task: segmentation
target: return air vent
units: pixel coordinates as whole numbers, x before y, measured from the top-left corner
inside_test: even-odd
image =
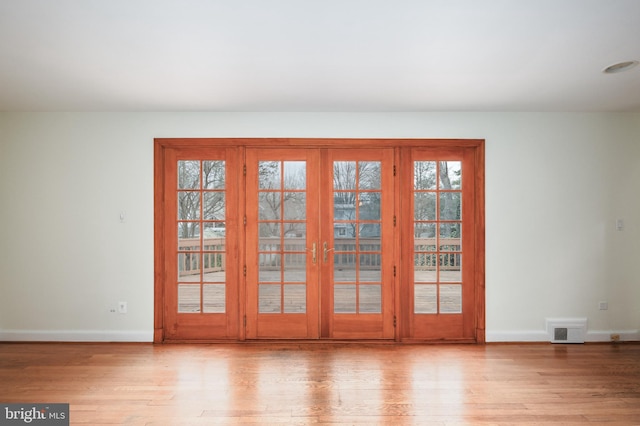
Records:
[[[577,319],[546,319],[547,331],[550,337],[550,341],[553,343],[584,343],[587,322],[586,318],[579,318]]]

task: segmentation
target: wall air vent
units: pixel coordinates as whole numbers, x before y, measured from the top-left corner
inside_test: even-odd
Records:
[[[584,343],[586,331],[587,322],[586,318],[578,318],[576,319],[546,319],[546,325],[549,336],[552,343]]]

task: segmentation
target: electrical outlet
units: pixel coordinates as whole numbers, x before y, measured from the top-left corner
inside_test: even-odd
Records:
[[[127,302],[123,301],[119,301],[121,302],[118,302],[118,313],[122,314],[126,314],[127,312]]]
[[[608,310],[608,302],[606,301],[600,301],[599,304],[599,310]]]

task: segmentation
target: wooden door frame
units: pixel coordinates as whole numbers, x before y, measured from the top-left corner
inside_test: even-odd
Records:
[[[382,260],[380,282],[382,299],[379,313],[361,313],[357,307],[358,313],[339,313],[334,310],[335,296],[334,290],[335,278],[334,255],[329,256],[328,262],[322,262],[321,268],[323,280],[322,311],[321,319],[323,332],[321,337],[327,339],[349,339],[392,340],[396,337],[393,323],[396,281],[393,274],[393,266],[396,265],[397,253],[393,237],[396,233],[393,218],[396,214],[394,205],[395,195],[395,177],[393,171],[395,156],[393,147],[371,146],[357,149],[332,148],[324,150],[322,165],[323,175],[333,177],[335,161],[368,161],[380,163],[380,186],[375,190],[380,192],[383,202],[380,209],[381,245],[379,252]],[[326,204],[327,210],[323,216],[321,244],[328,243],[332,250],[337,246],[334,231],[334,179],[324,179],[321,195],[322,204]],[[347,190],[359,192],[359,188],[355,187]],[[354,252],[357,259],[360,248]],[[342,252],[336,249],[336,254]]]
[[[479,163],[479,156],[477,150],[464,147],[445,146],[447,147],[415,147],[401,152],[399,163],[403,180],[398,184],[403,187],[398,192],[401,196],[399,201],[400,235],[405,236],[401,244],[402,258],[399,264],[400,275],[399,299],[402,306],[397,308],[401,316],[400,323],[399,340],[406,342],[459,342],[484,343],[484,303],[485,299],[484,282],[484,171]],[[426,155],[427,161],[460,161],[463,166],[463,181],[462,190],[463,198],[461,214],[463,230],[463,261],[468,267],[462,267],[463,278],[461,282],[467,283],[472,282],[474,286],[463,285],[462,306],[461,316],[438,312],[430,315],[416,314],[412,311],[415,301],[413,296],[414,282],[413,270],[414,266],[414,245],[413,236],[414,208],[412,194],[414,184],[412,176],[415,158]],[[460,335],[452,336],[452,330],[461,330]],[[463,200],[473,200],[473,204]]]
[[[246,318],[245,327],[245,338],[254,340],[287,338],[298,339],[291,334],[294,327],[300,335],[305,335],[304,339],[317,339],[319,335],[319,305],[317,301],[318,286],[319,262],[314,263],[308,260],[311,248],[308,244],[316,244],[316,254],[319,249],[318,220],[319,206],[317,197],[309,197],[310,193],[318,192],[319,178],[319,153],[302,149],[293,150],[276,147],[262,148],[249,147],[245,152],[246,179],[245,188],[246,222],[244,229],[246,248],[244,253],[248,267],[244,279],[245,298],[243,299]],[[264,191],[259,184],[258,164],[262,161],[301,161],[305,163],[306,184],[303,190],[306,198],[305,212],[306,264],[305,295],[305,312],[287,313],[261,313],[259,309],[259,287],[262,283],[257,269],[250,266],[259,264],[259,224],[261,220],[258,210],[260,191]],[[276,191],[288,191],[283,181]],[[289,220],[283,215],[281,219],[284,223]],[[286,285],[285,281],[276,285]],[[283,248],[283,255],[288,252]],[[290,189],[294,191],[302,188]]]
[[[367,138],[349,139],[343,138],[154,138],[154,343],[161,343],[165,341],[164,330],[165,325],[164,310],[164,285],[166,280],[165,261],[165,212],[164,191],[165,173],[164,166],[166,149],[218,147],[238,147],[242,149],[248,147],[321,148],[357,148],[394,147],[397,154],[403,148],[442,148],[453,147],[473,150],[475,165],[475,175],[473,181],[475,194],[474,205],[475,230],[474,237],[475,276],[474,283],[475,305],[475,343],[485,343],[485,151],[485,139],[407,139],[387,138],[383,139]],[[404,313],[401,308],[401,285],[395,285],[395,314],[399,316],[396,326],[396,341],[402,341],[403,329],[409,325],[408,319],[409,313]],[[397,266],[401,264],[400,253],[401,243],[400,232],[396,232],[394,243],[396,247],[394,262]],[[244,258],[244,229],[239,234],[238,248],[240,257]],[[238,308],[238,325],[246,314],[244,306]],[[396,283],[404,282],[403,272],[402,268],[398,268]],[[244,340],[244,327],[239,325],[237,341]],[[401,211],[400,196],[394,200],[396,213]],[[245,292],[241,284],[239,288],[240,298]],[[396,179],[395,189],[401,189]],[[239,214],[244,215],[243,206]]]

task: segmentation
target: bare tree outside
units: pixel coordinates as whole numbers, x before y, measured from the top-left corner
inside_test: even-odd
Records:
[[[461,170],[459,162],[435,161],[415,161],[414,166],[414,187],[416,191],[414,197],[414,219],[420,221],[416,225],[416,237],[435,237],[436,231],[435,226],[431,223],[437,220],[452,221],[461,221],[461,195],[459,191],[461,187]],[[455,223],[441,224],[440,236],[455,238],[460,236],[459,224]],[[436,208],[439,204],[438,214],[436,216]],[[436,199],[439,188],[439,200]]]
[[[371,224],[360,224],[359,221],[380,221],[381,185],[381,167],[379,161],[335,161],[333,168],[334,196],[334,220],[342,222],[336,224],[336,237],[349,238],[354,238],[357,234],[368,233],[372,235],[379,235],[379,225]]]
[[[442,192],[440,195],[440,220],[455,220],[457,221],[461,219],[461,192]],[[461,173],[459,162],[451,162],[441,161],[439,164],[439,176],[442,190],[451,191],[455,189],[460,189]],[[440,236],[444,238],[460,238],[460,225],[457,223],[446,223],[441,225]]]
[[[200,234],[200,224],[192,221],[204,220],[219,222],[220,227],[224,227],[225,213],[225,161],[178,161],[178,208],[179,238],[197,238]]]
[[[260,227],[260,237],[280,236],[280,220],[288,221],[303,220],[306,216],[306,174],[303,162],[295,161],[261,161],[258,166],[259,186],[260,190],[259,197],[259,218],[262,223]],[[301,231],[300,226],[294,222],[285,222],[283,231],[285,235],[298,235]],[[281,175],[282,167],[284,167],[283,175]]]

